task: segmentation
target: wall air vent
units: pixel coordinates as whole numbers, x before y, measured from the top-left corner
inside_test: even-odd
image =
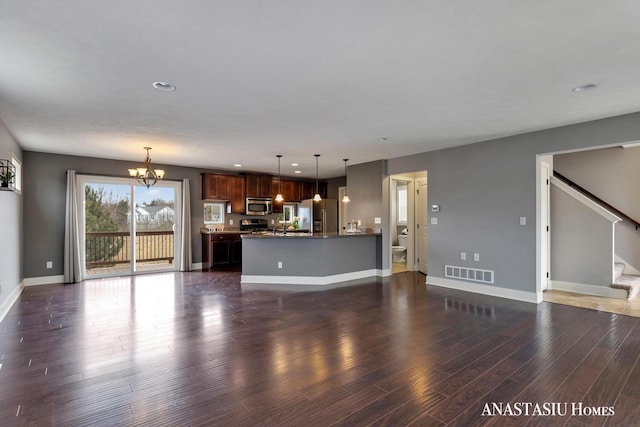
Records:
[[[484,283],[494,284],[494,271],[490,270],[485,270],[473,268],[445,265],[445,277],[449,278],[460,279]]]

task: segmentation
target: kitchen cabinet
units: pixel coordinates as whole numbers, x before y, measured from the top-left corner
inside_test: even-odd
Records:
[[[315,182],[309,181],[303,181],[305,182],[301,182],[300,191],[300,196],[301,200],[309,199],[314,197],[315,191]]]
[[[296,203],[301,201],[301,191],[300,191],[302,182],[298,181],[283,179],[279,182],[278,178],[272,178],[272,186],[273,212],[276,213],[283,213],[283,202],[276,202],[275,199],[279,191],[281,191],[285,203]]]
[[[244,213],[245,209],[245,177],[238,175],[228,175],[222,174],[202,173],[202,198],[206,200],[223,200],[228,202],[228,212],[233,213]]]
[[[272,189],[272,177],[268,175],[246,175],[245,178],[246,185],[245,188],[245,197],[267,198],[271,197]]]
[[[243,214],[245,211],[245,185],[246,185],[244,176],[229,176],[228,186],[229,190],[229,200],[228,211],[231,213],[238,213]]]
[[[214,233],[210,234],[202,234],[203,271],[204,270],[241,265],[242,261],[242,244],[241,233]]]
[[[202,199],[225,200],[229,200],[229,180],[227,175],[220,174],[202,173]]]
[[[301,192],[301,200],[309,199],[313,198],[316,192],[316,186],[315,181],[307,181],[300,183],[302,184],[300,192]],[[319,181],[318,186],[318,190],[322,198],[327,198],[327,190],[328,186],[326,182]]]

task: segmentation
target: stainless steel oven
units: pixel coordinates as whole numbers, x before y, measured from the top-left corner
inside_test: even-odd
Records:
[[[272,198],[246,198],[246,204],[245,215],[266,215],[272,213]]]

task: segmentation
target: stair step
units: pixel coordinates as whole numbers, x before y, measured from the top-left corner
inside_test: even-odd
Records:
[[[616,279],[623,275],[624,270],[625,268],[625,264],[623,263],[614,263],[614,268],[615,276],[614,276]]]
[[[637,295],[640,290],[640,276],[634,275],[620,275],[615,281],[611,286],[611,287],[619,289],[623,289],[627,291],[627,299],[631,299]]]

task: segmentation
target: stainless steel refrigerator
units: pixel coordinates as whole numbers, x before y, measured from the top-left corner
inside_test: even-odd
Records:
[[[324,199],[318,202],[314,202],[311,198],[302,201],[298,208],[298,215],[301,219],[301,228],[309,229],[311,232],[320,233],[338,233],[338,201],[335,199]]]

